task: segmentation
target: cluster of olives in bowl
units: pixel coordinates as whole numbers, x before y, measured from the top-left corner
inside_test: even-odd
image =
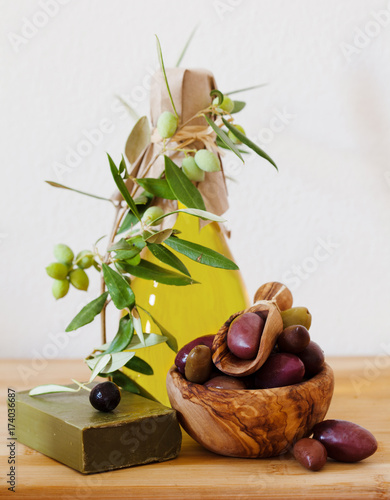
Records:
[[[310,340],[309,328],[311,323],[311,316],[307,308],[295,307],[282,312],[283,324],[284,328],[278,337],[269,356],[259,369],[250,375],[241,377],[228,375],[215,366],[212,360],[214,335],[199,337],[183,347],[178,353],[175,360],[175,364],[179,372],[191,382],[221,389],[265,389],[286,386],[296,384],[319,373],[324,365],[325,360],[323,351],[316,343]],[[239,359],[251,360],[256,357],[265,325],[264,315],[253,312],[246,312],[236,317],[230,324],[227,334],[227,344],[231,353]]]
[[[202,336],[185,345],[177,354],[174,365],[167,374],[167,390],[172,407],[177,410],[180,423],[191,436],[208,450],[227,456],[253,458],[277,456],[292,450],[299,463],[311,470],[319,470],[324,464],[328,457],[343,461],[358,461],[368,457],[376,450],[376,439],[366,430],[350,422],[324,420],[332,398],[334,386],[333,371],[325,361],[324,354],[320,347],[310,339],[311,315],[306,307],[292,307],[292,296],[290,291],[280,283],[272,282],[260,287],[255,296],[255,304],[247,309],[231,316],[215,335]],[[314,433],[313,439],[308,438]]]

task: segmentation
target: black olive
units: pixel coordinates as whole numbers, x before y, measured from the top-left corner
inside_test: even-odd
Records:
[[[96,409],[103,412],[107,412],[111,411],[117,407],[121,399],[121,395],[119,387],[115,383],[108,381],[98,384],[91,390],[89,398],[91,405]]]

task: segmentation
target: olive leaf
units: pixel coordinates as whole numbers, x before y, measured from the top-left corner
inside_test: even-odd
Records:
[[[176,115],[177,119],[179,119],[179,115],[178,114],[173,100],[168,81],[165,68],[162,51],[161,46],[159,39],[157,35],[154,36],[156,36],[157,48],[158,56],[161,68],[164,78],[169,96],[174,113]]]
[[[175,337],[162,325],[155,318],[149,311],[144,308],[140,306],[138,306],[139,308],[147,314],[159,329],[162,335],[168,338],[166,342],[169,347],[175,352],[177,353],[178,351],[178,343]]]
[[[53,384],[45,384],[47,385],[43,385],[37,386],[29,391],[29,396],[34,396],[52,393],[65,392],[77,392],[80,390],[80,386],[76,389],[66,386],[59,385]]]
[[[65,331],[68,332],[73,331],[92,322],[96,315],[98,315],[102,310],[104,306],[108,296],[108,292],[105,292],[97,298],[92,301],[82,308],[81,310],[70,323],[67,327]]]
[[[179,67],[182,60],[193,38],[199,26],[199,22],[193,29],[183,48],[181,53],[176,64],[176,67]]]
[[[181,260],[167,248],[160,244],[149,244],[148,248],[155,257],[162,262],[172,267],[182,273],[188,276],[191,276],[188,270]]]
[[[170,187],[166,179],[141,178],[139,179],[135,179],[136,182],[148,192],[155,196],[162,198],[173,200],[177,199]]]
[[[119,95],[114,96],[120,101],[127,110],[131,116],[134,120],[134,121],[138,121],[140,117],[139,116],[130,104],[123,98]]]
[[[114,338],[111,342],[109,346],[104,353],[106,354],[108,353],[119,352],[126,348],[131,341],[134,333],[134,327],[132,319],[128,313],[120,319],[119,324],[118,330]]]
[[[135,297],[133,292],[128,282],[119,274],[108,266],[108,265],[104,263],[102,264],[103,276],[104,280],[111,297],[114,304],[117,309],[121,310],[125,308],[132,308],[135,302]]]
[[[130,164],[134,163],[145,148],[150,144],[151,140],[151,135],[150,128],[148,120],[146,116],[142,116],[136,123],[133,128],[127,140],[125,147],[125,154]]]
[[[138,394],[145,398],[149,399],[153,401],[157,401],[157,399],[142,387],[133,380],[131,379],[121,371],[118,370],[111,374],[113,378],[114,383],[115,383],[124,390],[133,393]]]
[[[135,216],[140,222],[141,219],[137,207],[126,186],[116,166],[111,157],[107,154],[109,161],[111,173],[116,184],[122,196],[131,210]]]
[[[165,166],[165,173],[168,184],[177,199],[187,207],[196,209],[205,210],[205,205],[202,197],[199,191],[176,164],[167,156],[164,156]]]
[[[116,253],[116,258],[123,260],[132,259],[139,254],[146,245],[145,241],[141,235],[138,235],[124,241],[126,242],[120,245],[118,241],[118,247],[114,249]]]
[[[168,228],[163,230],[155,232],[148,231],[144,231],[143,233],[143,237],[144,241],[151,244],[155,243],[159,244],[166,240],[173,232],[173,228]]]
[[[91,383],[99,374],[99,373],[103,371],[112,360],[112,358],[110,354],[104,354],[103,356],[99,358],[93,369],[89,380],[88,383]]]
[[[131,342],[123,353],[128,353],[129,355],[129,351],[140,349],[145,347],[149,347],[160,344],[165,342],[169,339],[168,338],[162,335],[161,335],[150,333],[151,334],[146,334],[144,335],[144,339],[145,343],[140,342],[137,338],[133,338]]]
[[[142,326],[141,320],[138,312],[136,308],[135,306],[131,311],[134,328],[141,343],[141,344],[145,346],[145,339]]]
[[[205,118],[208,123],[215,132],[220,139],[227,147],[229,149],[232,151],[244,162],[244,161],[238,149],[235,145],[223,130],[222,130],[214,123],[215,122],[205,115],[204,116]]]
[[[72,191],[86,196],[105,201],[109,201],[111,203],[115,205],[115,203],[111,199],[103,197],[75,189],[56,182],[46,180],[45,182],[51,186],[54,187]]]
[[[116,264],[119,268],[132,275],[144,279],[156,281],[163,284],[179,286],[185,286],[198,283],[198,282],[189,277],[164,268],[143,259],[141,259],[140,263],[136,266],[131,265],[125,261],[117,261]]]
[[[270,156],[261,149],[258,145],[253,142],[244,134],[222,117],[222,120],[226,127],[244,144],[254,151],[254,152],[268,161],[278,170],[278,168],[274,161],[270,157]]]
[[[217,136],[216,138],[216,142],[217,146],[230,151],[230,147],[229,149],[224,142]],[[237,150],[242,154],[249,154],[249,151],[244,150],[237,147]],[[227,177],[226,174],[225,177]]]
[[[173,214],[182,212],[199,218],[203,220],[206,220],[218,222],[226,222],[226,220],[219,216],[207,211],[203,210],[190,208],[185,208],[187,209],[179,209],[165,214],[155,219],[154,222],[156,222],[168,216]]]
[[[234,94],[243,92],[255,89],[260,88],[267,85],[267,83],[263,83],[261,84],[260,84],[236,90],[225,93],[225,95],[229,95],[229,96]]]
[[[125,351],[109,354],[108,355],[110,358],[109,362],[98,372],[100,373],[110,373],[115,371],[119,369],[125,365],[136,353]],[[106,354],[102,354],[93,358],[84,360],[92,371],[100,361]]]
[[[140,389],[138,385],[133,380],[128,377],[122,372],[118,370],[110,374],[112,377],[113,382],[126,391],[135,394],[140,394]]]
[[[231,114],[237,113],[241,111],[246,105],[246,102],[242,101],[234,100],[233,102],[234,106],[232,112],[231,110]]]
[[[153,375],[154,373],[153,368],[145,361],[137,356],[135,356],[125,365],[123,365],[127,368],[142,374],[147,375]]]
[[[199,263],[218,268],[234,270],[239,270],[238,266],[231,260],[219,253],[206,247],[175,237],[171,237],[166,240],[166,244],[178,252]]]

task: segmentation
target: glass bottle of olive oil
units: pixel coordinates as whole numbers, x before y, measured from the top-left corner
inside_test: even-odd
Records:
[[[209,334],[215,334],[230,315],[247,307],[249,303],[247,293],[240,272],[215,268],[200,264],[174,252],[185,264],[194,280],[201,283],[187,286],[172,286],[137,278],[132,281],[132,287],[137,299],[137,303],[149,311],[155,319],[176,337],[180,349],[184,345],[197,337]],[[167,372],[174,362],[175,353],[164,343],[159,345],[140,350],[137,355],[146,361],[153,367],[154,375],[148,376],[129,371],[127,373],[162,403],[169,404],[165,384]],[[232,259],[231,253],[219,224],[214,222],[207,225],[200,230],[198,219],[184,214],[179,214],[174,228],[181,231],[180,237],[212,249]],[[144,328],[145,333],[159,333],[157,326],[140,310]],[[161,266],[165,266],[148,251],[144,258]]]

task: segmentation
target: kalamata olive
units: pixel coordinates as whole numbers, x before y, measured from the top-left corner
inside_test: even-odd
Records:
[[[121,393],[119,387],[114,383],[110,381],[106,381],[98,384],[92,388],[89,397],[90,402],[93,407],[98,410],[102,412],[107,412],[111,411],[117,407],[121,399]]]
[[[306,348],[302,351],[297,354],[297,355],[302,361],[305,367],[305,376],[309,377],[313,376],[320,372],[324,364],[325,360],[324,353],[318,344],[312,341],[310,341]]]
[[[340,420],[326,420],[315,425],[313,429],[313,438],[321,442],[325,447],[329,457],[335,460],[345,462],[356,462],[364,459],[372,455],[377,449],[377,441],[371,432],[356,424],[348,421]]]
[[[212,360],[212,356],[211,351],[209,347],[204,345],[196,345],[190,352],[187,358],[185,366],[185,376],[188,381],[199,384],[202,384],[208,380],[209,380],[213,365]]]
[[[227,336],[227,344],[230,351],[236,356],[241,359],[251,359],[255,358],[258,352],[261,336],[264,326],[264,321],[261,316],[254,313],[244,313],[235,318],[230,325]]]
[[[325,464],[327,460],[327,453],[326,449],[323,444],[318,441],[314,439],[308,438],[303,438],[296,442],[293,449],[293,453],[296,460],[303,466],[308,469],[312,471],[317,471],[321,469]]]
[[[238,389],[246,389],[246,386],[243,380],[241,380],[238,378],[225,375],[221,375],[223,376],[218,376],[211,379],[206,382],[204,386],[210,387],[227,390]]]
[[[289,309],[281,311],[281,314],[283,322],[283,328],[287,328],[288,326],[297,325],[301,325],[305,327],[309,330],[311,325],[312,316],[306,307],[294,307]]]
[[[302,381],[305,371],[303,363],[296,355],[287,353],[271,354],[264,364],[255,374],[255,388],[262,389],[280,387],[296,384]]]
[[[306,348],[310,341],[310,335],[308,331],[304,326],[300,325],[293,325],[284,329],[277,339],[277,341],[280,351],[294,354],[298,353],[302,351]]]
[[[175,360],[175,364],[179,372],[184,375],[185,371],[185,366],[187,358],[189,353],[195,346],[200,345],[206,345],[211,349],[212,345],[215,335],[205,335],[207,336],[202,336],[190,342],[181,348],[177,354]]]

